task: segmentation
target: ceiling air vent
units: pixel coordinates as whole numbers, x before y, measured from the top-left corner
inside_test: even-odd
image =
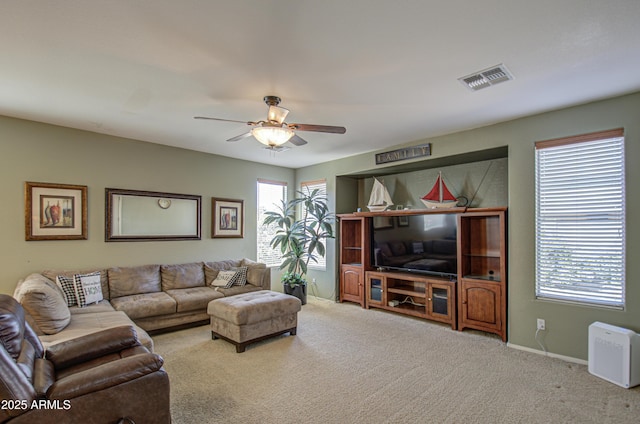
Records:
[[[506,81],[513,79],[513,78],[507,69],[503,64],[500,64],[487,69],[458,79],[460,82],[473,91],[477,91],[484,88]]]

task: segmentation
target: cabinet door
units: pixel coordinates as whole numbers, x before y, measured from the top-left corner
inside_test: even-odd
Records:
[[[367,273],[365,278],[366,282],[366,303],[365,305],[368,309],[370,305],[381,305],[386,304],[386,290],[384,282],[384,276],[377,274],[369,272]]]
[[[431,319],[432,319],[444,322],[452,323],[454,318],[454,305],[452,297],[453,292],[451,286],[443,284],[429,283],[428,288],[428,301],[429,309],[428,313]]]
[[[462,279],[460,292],[459,325],[460,330],[466,327],[492,332],[500,335],[504,338],[503,318],[501,313],[503,300],[502,287],[500,283],[473,281]]]
[[[340,290],[340,301],[349,301],[358,303],[362,306],[364,306],[363,279],[363,272],[361,268],[357,267],[343,266],[341,267]]]

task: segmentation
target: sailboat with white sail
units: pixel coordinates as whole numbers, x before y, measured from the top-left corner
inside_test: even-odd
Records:
[[[449,191],[442,178],[441,172],[440,171],[436,182],[430,192],[423,197],[421,199],[427,208],[432,209],[443,209],[457,207],[458,199]]]
[[[386,187],[379,180],[374,177],[374,181],[373,186],[368,204],[368,209],[373,212],[378,212],[383,211],[394,204],[389,193]]]

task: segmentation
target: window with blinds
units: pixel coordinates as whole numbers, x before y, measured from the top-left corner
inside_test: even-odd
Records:
[[[309,181],[301,183],[301,191],[304,193],[310,193],[317,189],[322,196],[326,197],[327,193],[326,186],[326,179],[321,180]],[[326,257],[317,256],[317,262],[311,260],[308,265],[308,268],[312,269],[325,270],[326,268]],[[304,204],[303,203],[301,212],[301,216],[305,216]],[[326,247],[326,239],[323,239],[323,243]]]
[[[283,182],[265,180],[259,179],[257,186],[257,260],[269,266],[279,266],[282,262],[281,257],[281,253],[279,249],[274,249],[269,245],[275,234],[278,228],[274,225],[266,226],[262,224],[265,217],[265,212],[270,211],[277,211],[279,206],[281,206],[283,201],[286,201],[287,189],[287,184]]]
[[[566,138],[536,142],[536,149],[536,297],[623,308],[625,301],[625,221],[624,146],[623,129],[619,129]]]

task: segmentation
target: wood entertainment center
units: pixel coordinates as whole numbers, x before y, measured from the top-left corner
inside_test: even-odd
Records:
[[[397,210],[378,212],[360,212],[338,215],[340,226],[340,301],[356,302],[365,308],[377,308],[449,324],[454,329],[470,328],[497,334],[506,342],[506,287],[506,208],[453,208],[433,210]],[[456,251],[457,269],[446,276],[391,270],[373,265],[372,220],[376,217],[399,219],[412,215],[437,214],[454,214],[457,221]]]

